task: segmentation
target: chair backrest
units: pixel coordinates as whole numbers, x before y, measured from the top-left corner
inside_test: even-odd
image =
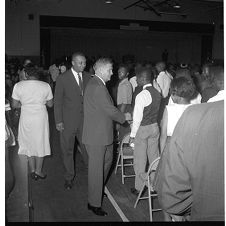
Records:
[[[129,144],[130,134],[131,133],[127,133],[123,138],[120,144],[120,149],[122,149],[124,143],[125,144]]]
[[[157,167],[159,163],[160,157],[159,157],[155,159],[150,165],[148,169],[147,173],[149,180],[151,177],[151,182],[154,178]]]
[[[124,152],[126,149],[127,154],[131,153],[132,155],[133,153],[133,148],[129,146],[130,133],[127,133],[123,138],[120,144],[120,151],[122,152],[124,148]],[[126,147],[125,145],[126,143]]]

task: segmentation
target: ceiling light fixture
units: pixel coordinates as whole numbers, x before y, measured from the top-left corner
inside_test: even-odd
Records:
[[[106,5],[107,4],[110,4],[114,2],[111,0],[105,0]]]
[[[176,1],[173,7],[176,9],[182,8],[181,7],[181,5]]]

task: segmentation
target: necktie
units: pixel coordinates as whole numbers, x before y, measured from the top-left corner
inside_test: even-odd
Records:
[[[79,86],[82,93],[83,95],[83,83],[81,77],[81,73],[78,73],[79,82]]]

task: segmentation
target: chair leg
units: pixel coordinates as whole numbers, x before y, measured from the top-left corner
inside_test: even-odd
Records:
[[[144,182],[138,196],[134,205],[134,207],[135,209],[138,203],[142,193],[145,187],[145,183]]]
[[[120,151],[118,154],[118,156],[115,170],[115,175],[117,172],[117,170],[119,166],[119,162],[121,155]]]
[[[150,221],[152,222],[153,221],[152,212],[152,202],[151,189],[149,183],[148,186],[148,195],[149,203],[149,207]]]
[[[121,156],[121,172],[122,180],[122,184],[124,184],[124,169],[123,160],[123,156]]]

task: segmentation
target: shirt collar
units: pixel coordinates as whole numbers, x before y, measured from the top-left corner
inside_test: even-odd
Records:
[[[149,83],[143,86],[143,90],[147,87],[153,86],[151,85],[153,84]]]
[[[79,72],[79,73],[74,70],[73,67],[71,69],[73,74],[76,75],[74,74],[79,75],[80,75],[81,79],[82,77],[82,72]]]
[[[105,86],[106,84],[102,78],[95,74],[95,76],[99,78],[103,83]]]

